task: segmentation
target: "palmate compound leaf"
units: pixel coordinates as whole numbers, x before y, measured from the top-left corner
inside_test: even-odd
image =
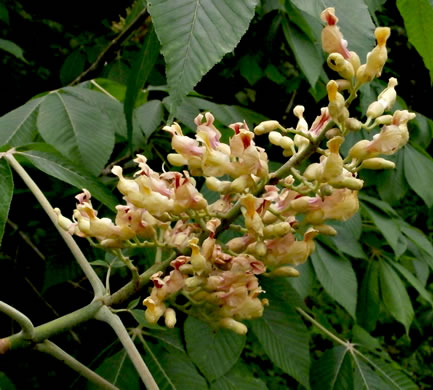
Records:
[[[299,316],[291,305],[277,299],[272,299],[270,306],[266,307],[264,313],[263,317],[253,320],[248,325],[258,339],[264,350],[272,362],[307,388],[310,388],[309,383],[310,356],[309,353],[309,334],[307,329]]]
[[[166,70],[171,100],[171,112],[175,111],[185,95],[190,92],[202,77],[227,53],[234,49],[246,31],[253,16],[258,0],[215,0],[150,0],[148,4],[148,9],[155,27],[156,32],[161,44],[161,50],[166,62]]]
[[[239,335],[227,329],[219,329],[215,331],[207,324],[199,320],[189,316],[185,323],[184,329],[186,345],[189,356],[206,378],[210,381],[217,379],[229,371],[237,361],[244,347],[246,338],[245,336]]]
[[[355,273],[350,262],[347,258],[343,257],[331,252],[323,246],[316,242],[316,249],[311,256],[311,260],[317,277],[327,293],[346,309],[351,316],[355,319],[357,294],[357,281]]]

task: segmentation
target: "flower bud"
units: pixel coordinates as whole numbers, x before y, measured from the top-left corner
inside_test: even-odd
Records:
[[[387,160],[383,158],[371,158],[363,161],[360,167],[362,169],[380,170],[385,169],[394,169],[395,167],[395,163],[391,161]]]
[[[338,123],[345,123],[345,120],[349,117],[349,113],[345,105],[345,100],[342,94],[338,93],[338,84],[334,80],[330,80],[327,85],[327,89],[329,102],[328,108],[330,116]]]
[[[342,91],[350,89],[352,85],[351,81],[344,79],[338,79],[334,81],[337,83],[338,87],[338,91]]]
[[[349,151],[348,153],[348,157],[352,159],[357,159],[355,160],[361,161],[369,157],[370,154],[367,148],[370,146],[370,141],[366,140],[362,140],[353,145],[352,147]]]
[[[301,135],[297,134],[296,134],[294,138],[294,143],[297,148],[298,148],[298,153],[302,152],[305,148],[307,148],[310,143],[310,141],[305,137]]]
[[[273,277],[297,277],[300,275],[299,271],[295,268],[291,266],[282,266],[273,270],[269,273],[265,274],[266,276]]]
[[[389,125],[392,123],[393,117],[392,115],[383,115],[381,116],[380,116],[375,119],[375,123],[378,125]]]
[[[270,121],[266,121],[262,122],[254,128],[254,132],[256,135],[260,135],[268,133],[276,129],[280,128],[280,125],[278,121],[272,120],[268,120]]]
[[[323,224],[321,225],[315,225],[314,228],[321,234],[326,235],[333,236],[337,235],[337,232],[332,226]]]
[[[290,137],[284,136],[280,139],[280,143],[279,144],[283,149],[288,150],[292,150],[294,146],[294,142]]]
[[[290,200],[289,206],[290,204],[290,209],[299,213],[303,213],[308,211],[310,208],[310,201],[315,198],[312,198],[307,196],[303,196],[298,198],[291,201]]]
[[[167,155],[167,159],[170,164],[174,166],[180,167],[181,166],[188,165],[188,161],[185,157],[180,154],[176,153],[171,153]]]
[[[208,189],[212,191],[224,193],[225,192],[230,188],[231,182],[229,181],[221,181],[218,179],[212,176],[213,177],[206,177],[206,182],[205,182]]]
[[[282,222],[274,224],[265,226],[264,231],[264,237],[267,238],[282,236],[288,233],[292,230],[291,226],[289,222]]]
[[[351,190],[358,190],[362,189],[364,183],[363,180],[352,177],[341,177],[343,178],[338,178],[338,180],[334,182],[335,181],[330,181],[329,184],[336,188],[347,188]]]
[[[298,105],[294,107],[293,111],[294,115],[298,118],[298,124],[297,122],[296,130],[301,131],[306,133],[307,132],[309,127],[307,122],[306,121],[303,116],[304,110],[305,112],[305,107],[301,105]]]
[[[345,60],[343,56],[341,54],[337,53],[333,53],[328,56],[327,63],[330,68],[335,71],[339,73],[340,76],[347,80],[351,80],[354,76],[355,73],[352,65],[349,61]]]
[[[346,128],[347,130],[352,131],[357,131],[361,130],[362,124],[360,121],[355,118],[350,117],[348,118],[347,118],[345,122]]]
[[[267,251],[267,248],[264,242],[262,241],[260,241],[255,244],[254,252],[258,257],[262,257],[266,255]]]
[[[275,145],[279,146],[279,144],[283,136],[278,132],[275,131],[271,131],[268,136],[270,143]]]
[[[176,315],[175,311],[171,308],[167,308],[164,314],[165,325],[169,328],[174,328],[174,327],[176,323]]]
[[[247,333],[248,329],[245,325],[240,322],[235,320],[232,318],[224,318],[219,321],[219,325],[224,328],[229,329],[238,334],[243,335]]]
[[[331,139],[336,136],[340,136],[341,134],[341,133],[340,129],[336,128],[332,128],[325,133],[325,137],[329,139]],[[349,117],[348,119],[350,119]]]

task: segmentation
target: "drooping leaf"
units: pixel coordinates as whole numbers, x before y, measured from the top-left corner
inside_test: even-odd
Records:
[[[305,326],[298,315],[292,307],[280,301],[273,299],[269,307],[266,307],[263,317],[254,320],[250,322],[250,326],[271,361],[285,372],[293,377],[303,385],[309,389],[309,374],[310,362],[308,341],[309,337],[308,332]]]
[[[36,120],[38,111],[39,104],[41,103],[42,99],[35,99],[28,102],[22,106],[6,114],[0,118],[0,145],[4,145],[7,144],[11,146],[18,146],[32,142],[37,132]]]
[[[282,301],[288,305],[290,305],[293,307],[299,307],[304,308],[305,304],[303,300],[294,287],[290,284],[289,278],[263,278],[260,283],[262,288],[266,291],[266,296],[271,300],[275,298]],[[301,270],[301,276],[303,271]]]
[[[338,346],[325,352],[318,360],[313,363],[310,376],[311,378],[311,386],[313,390],[344,390],[353,388],[353,380],[352,367],[350,355],[344,346]]]
[[[254,377],[251,373],[248,367],[240,363],[238,363],[227,373],[223,376],[219,378],[214,382],[211,383],[210,390],[267,390],[267,386],[263,381],[259,379]]]
[[[158,345],[149,345],[152,353],[151,357],[149,352],[145,356],[146,362],[154,378],[158,385],[160,390],[182,390],[186,389],[203,390],[208,390],[208,386],[204,377],[199,374],[193,363],[187,354],[169,347],[168,352]]]
[[[169,346],[181,352],[185,352],[185,350],[179,328],[167,329],[166,327],[162,327],[162,329],[153,328],[148,331],[150,337],[152,337]]]
[[[44,144],[32,144],[17,149],[17,158],[22,156],[40,170],[54,177],[80,189],[86,188],[91,192],[92,196],[100,201],[113,210],[118,203],[116,198],[109,189],[88,172],[62,156],[58,152],[48,145]]]
[[[241,76],[246,79],[251,86],[255,85],[263,76],[263,71],[258,63],[256,58],[250,55],[246,55],[240,59],[239,63],[240,71]]]
[[[410,145],[408,145],[403,149],[404,157],[404,171],[406,179],[410,186],[424,201],[429,208],[433,205],[433,193],[431,189],[433,185],[433,159],[427,157]]]
[[[398,222],[374,210],[373,208],[369,207],[364,203],[362,203],[362,210],[364,210],[385,238],[388,243],[393,249],[397,256],[401,255],[398,244],[401,234],[399,227]]]
[[[163,106],[161,101],[157,100],[151,100],[136,108],[134,112],[134,115],[137,125],[146,141],[150,137],[152,133],[156,131],[158,127],[161,123],[163,119]]]
[[[379,262],[380,266],[380,289],[384,305],[389,313],[399,322],[403,324],[408,334],[409,329],[414,317],[414,311],[405,287],[401,279],[389,264],[386,261],[382,260]]]
[[[379,264],[375,261],[371,261],[369,264],[362,280],[357,308],[357,320],[364,328],[370,331],[374,330],[379,315],[380,309],[379,273]]]
[[[124,104],[124,109],[127,126],[127,138],[130,145],[132,145],[133,125],[133,113],[139,92],[143,87],[159,55],[160,45],[154,29],[152,28],[148,33],[144,41],[143,45],[133,66],[128,79],[127,87]]]
[[[431,305],[433,305],[433,300],[430,292],[429,292],[423,287],[422,283],[418,280],[416,276],[411,273],[410,271],[400,264],[394,261],[388,261],[388,265],[389,264],[393,267],[408,281],[411,286],[415,288],[422,297]]]
[[[400,13],[403,18],[409,41],[416,49],[421,56],[427,69],[429,70],[431,80],[433,80],[433,25],[431,21],[433,17],[433,6],[430,0],[418,0],[416,3],[416,7],[413,6],[414,3],[408,0],[397,0],[397,6]]]
[[[84,166],[86,170],[96,175],[98,175],[108,160],[114,147],[114,135],[111,124],[105,114],[95,107],[88,104],[84,101],[74,96],[56,91],[44,97],[39,109],[39,113],[37,122],[39,132],[46,142],[52,145],[69,159]]]
[[[229,371],[237,361],[244,347],[246,336],[239,335],[227,329],[219,329],[215,331],[207,324],[190,316],[185,322],[184,329],[186,345],[189,356],[199,369],[209,381],[215,380]]]
[[[318,81],[322,68],[323,57],[320,50],[315,45],[308,36],[298,29],[297,25],[290,24],[286,18],[282,18],[282,25],[285,37],[295,56],[296,60],[311,86],[314,87]]]
[[[4,158],[0,158],[0,245],[1,243],[4,232],[5,225],[9,214],[10,205],[12,200],[13,194],[14,185],[12,173],[8,163]]]
[[[147,4],[157,33],[162,46],[161,50],[165,58],[167,78],[171,99],[171,112],[175,111],[185,95],[190,92],[201,78],[227,53],[232,51],[246,31],[253,16],[258,0],[221,0],[217,2],[210,0],[179,0],[175,2],[167,0],[153,0]]]
[[[332,253],[317,242],[316,248],[311,257],[312,263],[317,277],[327,293],[346,309],[351,316],[355,319],[357,294],[357,281],[356,276],[349,260],[345,258]]]
[[[380,199],[369,196],[364,193],[359,193],[358,195],[359,199],[369,203],[369,204],[373,205],[380,210],[386,214],[387,214],[392,217],[398,217],[398,213],[387,203],[384,201],[380,200]]]
[[[123,349],[115,354],[105,359],[99,367],[95,371],[113,384],[121,389],[140,390],[140,380],[137,372],[127,354]],[[88,382],[87,386],[87,390],[96,390],[101,387],[91,382]]]
[[[0,49],[5,51],[19,59],[27,63],[27,62],[23,55],[23,49],[15,43],[9,40],[1,39],[0,40]]]

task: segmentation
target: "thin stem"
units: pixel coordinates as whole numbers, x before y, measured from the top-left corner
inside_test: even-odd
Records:
[[[153,274],[166,268],[174,258],[177,255],[174,253],[173,255],[163,261],[152,266],[140,275],[138,281],[132,281],[127,284],[110,296],[104,298],[104,301],[107,306],[117,305],[122,303],[141,289],[149,282],[150,278]]]
[[[90,83],[93,85],[102,92],[106,95],[113,99],[117,101],[117,99],[104,88],[100,85],[94,80],[90,80]]]
[[[9,305],[4,302],[0,301],[0,311],[7,315],[14,320],[19,324],[22,330],[21,334],[23,338],[28,339],[32,339],[34,332],[34,327],[30,319],[22,313],[16,309]]]
[[[34,328],[32,339],[25,338],[22,333],[15,334],[7,338],[7,339],[10,344],[10,349],[16,349],[28,347],[34,343],[39,343],[55,335],[68,330],[79,324],[94,318],[96,314],[101,308],[103,304],[99,300],[93,302],[86,306],[66,315],[49,322],[41,325]]]
[[[10,164],[26,184],[41,205],[68,246],[90,283],[94,291],[95,297],[102,297],[105,293],[105,288],[98,276],[88,262],[86,258],[77,244],[70,234],[63,230],[57,223],[57,216],[52,206],[37,185],[11,153],[9,152],[4,154],[4,158],[6,158]]]
[[[301,315],[318,328],[329,337],[337,343],[347,347],[348,343],[335,335],[328,330],[322,325],[318,322],[312,317],[299,307],[295,308]]]
[[[143,25],[146,18],[147,14],[146,8],[144,8],[131,23],[131,24],[124,29],[117,37],[113,39],[107,47],[100,53],[95,61],[82,73],[74,80],[68,85],[71,86],[75,85],[81,82],[85,79],[89,79],[94,74],[108,61],[108,57],[112,56],[116,52],[120,49],[122,43],[127,40],[134,30],[138,28]]]
[[[41,352],[46,353],[59,360],[63,362],[68,366],[81,375],[98,386],[103,389],[115,390],[119,390],[119,388],[115,386],[104,378],[95,372],[90,369],[58,346],[49,340],[45,340],[45,341],[36,345],[36,349]]]
[[[96,318],[108,324],[115,332],[127,353],[143,382],[148,390],[159,390],[159,388],[131,338],[122,322],[118,316],[110,311],[107,307],[103,307],[97,314]]]

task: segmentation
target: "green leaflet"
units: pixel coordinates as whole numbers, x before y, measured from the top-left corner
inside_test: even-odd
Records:
[[[72,185],[81,190],[85,188],[91,192],[92,196],[100,201],[113,210],[118,203],[117,199],[108,188],[88,172],[61,155],[49,145],[43,144],[33,144],[17,148],[16,158],[23,157],[37,168],[46,173],[56,178]]]
[[[418,0],[415,7],[413,1],[405,0],[397,0],[397,6],[403,18],[409,41],[413,44],[423,59],[425,66],[429,70],[431,79],[433,79],[433,25],[431,21],[433,17],[433,7],[431,1],[427,0]]]
[[[95,371],[113,384],[121,389],[136,390],[140,390],[140,380],[136,371],[125,350],[121,350],[115,354],[105,359]],[[87,386],[87,390],[95,390],[101,387],[89,382]]]
[[[312,389],[323,390],[344,390],[353,388],[353,379],[351,359],[350,355],[344,346],[339,346],[325,352],[320,358],[312,364],[311,374],[310,374]]]
[[[23,49],[20,47],[15,43],[11,41],[3,39],[0,39],[0,49],[5,51],[13,55],[22,61],[27,63],[27,62],[23,55]]]
[[[375,261],[371,261],[368,266],[367,270],[362,279],[357,308],[357,317],[358,323],[362,325],[366,329],[370,331],[375,329],[380,310],[379,272],[379,264]]]
[[[211,383],[210,390],[266,390],[268,389],[265,383],[261,380],[254,377],[251,373],[248,366],[240,363],[238,363],[226,374],[215,381]]]
[[[384,260],[379,261],[380,269],[380,273],[379,277],[380,283],[380,289],[383,302],[387,310],[396,320],[404,325],[407,334],[414,317],[414,311],[405,287],[401,279],[389,264]]]
[[[362,203],[362,210],[366,212],[376,226],[383,235],[388,243],[395,252],[398,257],[404,252],[406,248],[402,248],[399,243],[402,236],[399,228],[398,221],[390,218],[384,215],[377,212],[373,209],[368,206],[364,203]]]
[[[210,0],[179,0],[175,2],[168,0],[154,0],[148,2],[148,9],[153,21],[155,29],[162,46],[161,50],[165,58],[167,78],[171,99],[171,113],[175,112],[185,95],[190,92],[201,78],[227,53],[234,49],[246,31],[253,16],[258,0],[221,0],[217,2]]]
[[[114,135],[109,118],[95,106],[89,104],[84,100],[72,95],[56,91],[44,97],[39,109],[39,114],[37,120],[38,130],[45,141],[52,145],[69,159],[83,166],[91,173],[98,175],[110,157],[114,146]]]
[[[431,158],[427,157],[421,153],[411,145],[407,145],[403,150],[404,156],[404,169],[405,177],[410,186],[424,201],[429,208],[433,205],[433,193],[431,189],[433,185],[433,161]]]
[[[357,295],[357,279],[351,264],[347,258],[339,256],[331,252],[318,243],[316,243],[316,249],[311,256],[311,260],[317,277],[327,293],[346,309],[351,316],[355,319]]]
[[[227,329],[219,329],[216,331],[207,324],[199,320],[189,316],[184,325],[185,340],[188,353],[192,360],[203,374],[210,381],[217,379],[229,371],[237,361],[244,347],[246,337],[237,334]]]
[[[0,145],[20,146],[34,141],[34,138],[37,132],[36,118],[37,118],[39,104],[40,104],[42,100],[41,98],[35,99],[28,102],[22,106],[6,114],[0,118]]]
[[[322,70],[322,66],[323,58],[320,50],[315,45],[308,36],[303,33],[297,26],[288,22],[287,18],[283,18],[281,23],[282,23],[283,30],[285,37],[293,52],[300,67],[307,79],[313,89],[318,80]]]
[[[154,29],[152,28],[147,35],[143,45],[134,64],[128,79],[127,87],[124,104],[124,110],[127,126],[127,137],[132,153],[133,147],[133,113],[138,95],[140,91],[143,87],[159,55],[160,45],[156,36]]]
[[[8,163],[4,158],[0,158],[0,245],[1,243],[4,232],[5,225],[8,217],[11,201],[12,201],[14,185],[12,173]]]
[[[269,307],[265,307],[264,316],[250,322],[249,326],[252,330],[258,339],[266,353],[274,364],[293,377],[304,386],[309,388],[309,370],[310,366],[309,345],[309,333],[300,318],[291,305],[277,300],[273,299]],[[292,359],[295,355],[296,359]]]
[[[145,358],[147,364],[154,378],[158,385],[160,390],[182,390],[186,389],[203,390],[208,390],[208,386],[206,381],[198,372],[192,361],[187,354],[172,348],[164,349],[159,345],[149,343],[148,346],[150,350],[146,351]]]

